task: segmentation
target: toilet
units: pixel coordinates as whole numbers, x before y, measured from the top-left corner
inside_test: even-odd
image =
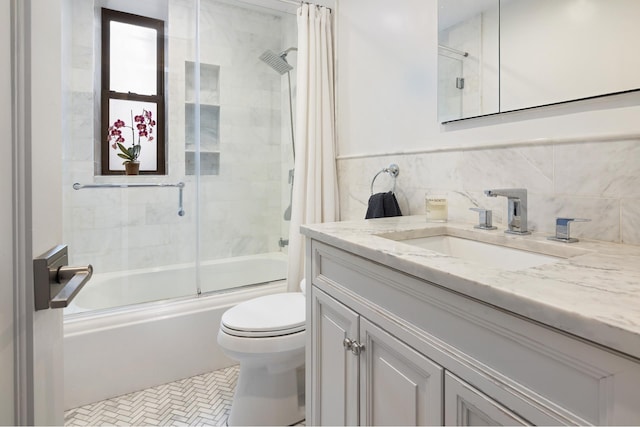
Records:
[[[291,292],[263,296],[239,304],[223,313],[217,340],[226,355],[240,363],[239,377],[227,424],[232,426],[241,425],[292,425],[304,420],[305,301],[304,293]]]

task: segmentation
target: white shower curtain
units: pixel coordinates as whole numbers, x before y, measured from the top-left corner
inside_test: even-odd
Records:
[[[315,223],[337,221],[339,217],[337,177],[335,155],[334,98],[334,68],[332,14],[330,9],[314,5],[302,4],[298,10],[298,53],[296,131],[296,154],[292,204],[292,211],[289,235],[288,291],[297,291],[304,274],[304,240],[299,230],[301,225]]]

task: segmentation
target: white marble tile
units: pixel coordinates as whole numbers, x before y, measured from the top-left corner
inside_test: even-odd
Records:
[[[106,249],[113,248],[121,248],[122,232],[120,228],[94,228],[96,229],[74,230],[73,234],[74,240],[73,244],[70,243],[69,245],[75,253],[98,253],[102,252]]]
[[[94,78],[95,74],[92,69],[88,70],[84,69],[73,68],[69,71],[71,72],[71,77],[70,88],[71,92],[91,92],[95,89]]]
[[[95,6],[93,0],[72,0],[71,5],[71,20],[73,24],[71,27],[72,34],[71,36],[73,46],[93,47],[95,30],[94,27]]]
[[[171,226],[166,224],[154,225],[145,224],[144,226],[130,227],[123,233],[123,240],[128,240],[125,247],[131,249],[140,248],[144,248],[151,253],[150,249],[162,245],[170,244],[168,231]]]
[[[71,141],[63,146],[63,161],[72,161],[81,162],[85,165],[93,163],[94,150],[93,143],[95,138],[91,135],[79,135],[70,135]]]
[[[636,245],[640,245],[640,199],[621,199],[621,227],[622,243]]]
[[[532,145],[523,147],[511,148],[514,150],[522,157],[522,161],[529,164],[535,170],[539,171],[540,174],[548,180],[553,180],[554,167],[553,158],[553,147],[546,145]]]
[[[577,237],[617,242],[624,238],[626,243],[638,244],[638,237],[634,237],[634,222],[640,185],[640,155],[636,155],[638,143],[628,142],[570,144],[554,147],[546,145],[514,148],[492,149],[375,157],[364,159],[347,159],[338,161],[342,219],[357,219],[365,209],[368,193],[366,189],[367,174],[393,160],[401,166],[401,175],[398,180],[398,199],[408,206],[408,214],[424,214],[424,192],[447,192],[449,199],[449,216],[452,221],[475,222],[478,214],[467,210],[474,206],[492,209],[495,224],[504,225],[507,217],[507,201],[503,198],[486,198],[482,191],[489,188],[506,187],[523,187],[529,190],[529,228],[553,234],[555,217],[561,215],[593,218],[591,223],[573,225]],[[621,194],[628,194],[621,208]],[[567,168],[560,167],[569,161],[572,165]]]
[[[367,208],[368,193],[367,192],[366,186],[350,186],[350,187],[339,190],[340,210],[340,218],[345,221],[364,218]],[[363,198],[362,194],[367,195]]]
[[[173,0],[169,2],[169,18],[168,27],[170,36],[176,38],[190,39],[194,37],[195,26],[193,24],[196,18],[195,3],[190,1],[179,1]]]
[[[581,218],[590,219],[590,222],[574,223],[570,225],[572,237],[600,240],[609,242],[620,243],[620,203],[618,199],[569,196],[560,196],[542,197],[533,194],[530,200],[529,221],[532,229],[551,234],[555,234],[555,217]]]
[[[72,68],[92,72],[94,65],[94,50],[92,45],[88,46],[84,46],[74,45],[73,48],[71,62]]]
[[[374,176],[382,169],[389,166],[389,159],[371,158],[347,160],[337,162],[339,181],[347,184],[340,188],[339,196],[341,203],[345,206],[343,211],[341,206],[343,220],[356,219],[364,218],[366,213],[368,200],[371,195],[371,183]],[[373,193],[389,191],[392,187],[392,182],[389,178],[388,174],[380,174],[374,185]],[[400,205],[401,209],[406,208],[406,203],[401,196],[398,196]],[[400,176],[398,177],[397,190],[401,195],[403,190],[400,183]],[[403,174],[402,167],[399,175]],[[400,203],[402,201],[404,205]]]
[[[145,224],[150,225],[158,225],[163,224],[172,226],[183,223],[189,220],[193,213],[191,209],[189,211],[189,217],[186,217],[186,209],[185,211],[185,215],[181,217],[178,214],[178,197],[176,196],[175,200],[171,203],[157,203],[145,205]]]
[[[76,161],[78,160],[65,160],[64,164],[63,185],[70,187],[74,182],[85,183],[89,183],[93,181],[94,171],[94,166],[93,162],[88,162],[84,160]],[[80,198],[77,200],[85,201],[85,198]]]
[[[94,213],[95,208],[91,207],[75,207],[71,209],[71,213],[70,222],[74,229],[79,230],[90,230],[95,228],[96,226],[94,219],[95,216]]]
[[[131,393],[67,410],[65,414],[65,426],[101,425],[140,425],[148,423],[155,425],[169,425],[173,424],[223,426],[227,425],[227,420],[230,410],[240,366],[236,365],[231,367]],[[176,410],[180,411],[184,416],[177,415]]]
[[[418,189],[436,188],[445,189],[453,189],[460,188],[462,184],[461,163],[463,159],[461,152],[447,152],[443,153],[421,154],[412,156],[408,155],[402,156],[396,160],[401,169],[404,187],[414,187]]]
[[[463,151],[463,161],[460,167],[460,172],[463,179],[463,188],[468,191],[481,191],[493,188],[525,188],[531,193],[551,193],[553,189],[553,179],[548,164],[552,164],[553,148],[544,146],[531,148],[509,148]]]
[[[588,195],[595,196],[636,198],[640,197],[640,141],[610,142],[600,142],[560,145],[555,148],[555,192],[562,194]]]
[[[145,225],[145,208],[143,205],[133,206],[120,202],[118,205],[106,206],[94,209],[95,218],[94,220],[97,225],[97,229],[120,229],[124,234],[128,232],[129,228],[134,228]]]

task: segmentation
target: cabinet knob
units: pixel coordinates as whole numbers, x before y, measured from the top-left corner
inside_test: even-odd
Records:
[[[359,343],[355,340],[352,340],[346,337],[343,341],[343,346],[345,349],[345,351],[351,351],[354,355],[358,356],[363,350],[364,352],[364,345]]]
[[[355,341],[353,341],[351,346],[351,350],[354,355],[358,356],[360,355],[363,350],[364,352],[365,347],[364,345]]]

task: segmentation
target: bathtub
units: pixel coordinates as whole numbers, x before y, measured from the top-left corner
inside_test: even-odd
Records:
[[[81,312],[106,309],[154,301],[193,296],[196,292],[196,272],[194,263],[109,273],[96,273],[89,282],[65,310],[65,315]],[[284,279],[287,273],[287,256],[281,252],[271,253],[202,262],[200,268],[201,293],[207,293],[221,291],[259,283],[271,282]]]
[[[216,337],[221,316],[229,308],[243,301],[256,297],[285,291],[286,254],[277,253],[202,263],[201,274],[202,295],[195,296],[195,272],[193,266],[182,265],[126,272],[96,274],[65,311],[64,328],[64,405],[68,409],[233,365],[235,362],[227,358],[217,346]],[[258,286],[248,286],[259,282],[271,282]]]

